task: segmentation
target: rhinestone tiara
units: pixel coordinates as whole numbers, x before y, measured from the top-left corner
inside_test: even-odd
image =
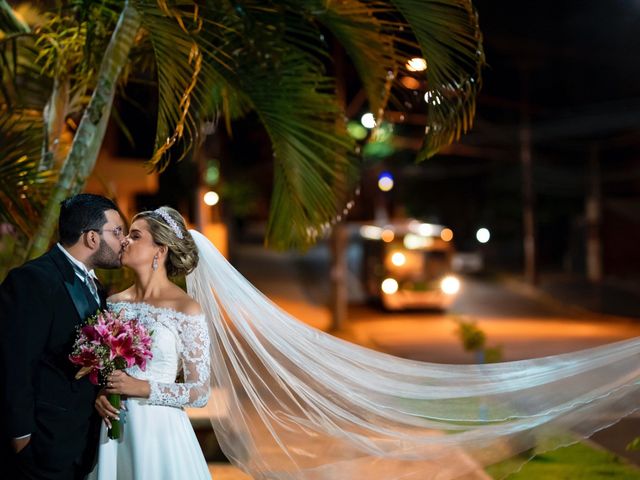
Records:
[[[183,234],[179,226],[175,220],[171,217],[167,211],[162,208],[155,209],[153,213],[160,215],[163,219],[174,232],[179,239],[184,239]]]

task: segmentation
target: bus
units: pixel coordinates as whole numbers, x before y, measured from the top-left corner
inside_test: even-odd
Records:
[[[379,224],[362,225],[359,232],[363,242],[363,284],[368,298],[379,300],[384,308],[388,310],[419,309],[446,310],[455,299],[461,288],[461,281],[453,272],[452,264],[454,249],[452,241],[454,232],[445,226],[411,220]]]

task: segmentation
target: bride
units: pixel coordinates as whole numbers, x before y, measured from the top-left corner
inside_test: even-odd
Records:
[[[299,480],[402,480],[488,478],[483,468],[503,461],[501,472],[513,471],[537,452],[574,443],[640,409],[640,339],[633,339],[578,352],[530,360],[484,365],[444,365],[406,360],[359,347],[309,327],[282,311],[239,274],[201,233],[186,230],[184,221],[177,211],[164,207],[134,217],[121,262],[137,274],[133,287],[110,298],[110,308],[147,323],[154,332],[153,357],[145,372],[134,369],[112,374],[107,391],[128,396],[126,413],[113,410],[101,395],[95,405],[105,422],[117,414],[124,423],[121,440],[108,440],[103,426],[98,462],[90,479],[209,479],[207,468],[182,406],[203,406],[209,394],[209,384],[214,389],[209,401],[212,411],[227,413],[210,417],[218,440],[228,459],[256,479]],[[188,296],[168,280],[168,276],[186,273]]]
[[[173,209],[165,207],[154,211],[142,212],[133,218],[129,234],[124,242],[120,261],[135,272],[135,284],[108,299],[108,307],[117,312],[123,311],[126,318],[138,318],[152,333],[152,360],[148,362],[144,372],[137,367],[115,372],[108,378],[105,393],[117,393],[127,396],[126,410],[118,412],[101,393],[96,402],[96,408],[104,420],[99,445],[98,463],[88,478],[98,480],[121,479],[211,479],[207,465],[183,407],[189,406],[198,407],[206,405],[209,395],[210,361],[208,329],[200,305],[168,278],[190,273],[198,263],[197,248],[180,215]],[[113,417],[122,421],[123,432],[120,440],[108,440],[107,430]],[[176,383],[178,372],[184,376],[183,381]]]

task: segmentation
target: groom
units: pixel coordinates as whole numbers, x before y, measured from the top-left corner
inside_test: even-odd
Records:
[[[94,407],[97,390],[85,377],[80,380],[73,379],[77,369],[68,359],[76,333],[76,327],[81,324],[100,307],[105,307],[105,298],[94,272],[94,268],[119,268],[121,248],[125,235],[125,224],[112,200],[96,195],[80,194],[62,201],[59,222],[59,242],[48,253],[11,271],[0,287],[0,453],[1,477],[14,479],[71,480],[85,478],[95,453],[99,423]]]

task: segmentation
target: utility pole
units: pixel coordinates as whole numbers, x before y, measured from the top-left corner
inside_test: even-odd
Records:
[[[521,120],[519,132],[520,154],[522,173],[523,219],[524,276],[527,282],[532,285],[536,285],[538,281],[536,241],[535,216],[535,198],[533,180],[532,137],[529,98],[529,73],[527,69],[522,70],[522,93]]]
[[[346,255],[348,239],[347,229],[344,223],[338,221],[333,229],[330,240],[331,244],[332,262],[330,274],[331,288],[331,302],[330,306],[331,314],[331,331],[344,330],[347,317],[348,298],[347,279],[348,272]]]
[[[587,183],[587,192],[585,202],[586,234],[586,263],[587,277],[590,282],[596,283],[600,283],[603,277],[602,258],[601,223],[602,202],[601,181],[601,177],[599,155],[600,150],[598,144],[593,144],[590,148],[589,153]]]
[[[347,229],[343,219],[338,219],[333,227],[330,238],[331,254],[330,285],[331,330],[335,331],[344,330],[347,318],[348,296],[347,282],[348,272],[346,255],[348,238]],[[344,53],[337,42],[334,46],[334,59],[336,83],[336,92],[339,103],[344,112],[346,106],[346,93],[344,65]]]

